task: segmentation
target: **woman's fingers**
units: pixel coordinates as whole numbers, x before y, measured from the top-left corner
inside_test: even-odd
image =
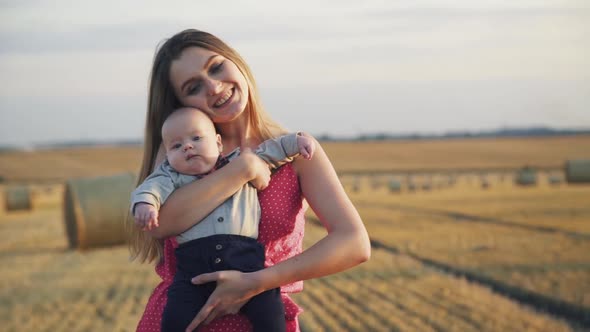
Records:
[[[211,322],[218,317],[222,316],[226,313],[222,313],[218,306],[213,308],[213,309],[206,318],[203,323],[205,325],[209,324]]]
[[[210,282],[217,281],[221,278],[221,272],[214,272],[210,273],[204,273],[192,278],[191,281],[194,284],[202,284]]]
[[[243,157],[252,173],[253,177],[249,182],[258,190],[263,190],[267,187],[270,180],[271,173],[268,164],[262,159],[248,149],[244,149],[239,157]]]
[[[217,287],[216,289],[211,295],[205,304],[189,325],[185,331],[192,331],[198,327],[201,323],[206,324],[210,323],[213,320],[220,314],[220,310],[218,308],[219,303],[216,296]],[[191,279],[192,284],[202,284],[217,281],[221,279],[221,272],[213,272],[199,275]]]
[[[264,164],[263,167],[259,168],[256,177],[252,180],[249,182],[258,190],[265,190],[268,185],[270,181],[270,174],[271,176],[270,170],[266,164]]]
[[[212,297],[210,297],[205,304],[198,313],[188,326],[185,331],[187,332],[191,332],[195,330],[199,325],[205,321],[214,309],[215,307],[213,303]]]
[[[215,319],[227,314],[236,314],[241,308],[250,298],[256,294],[256,285],[251,278],[246,277],[247,274],[237,271],[220,271],[198,275],[190,280],[194,284],[203,284],[211,282],[216,282],[216,287],[201,310],[195,317],[191,323],[187,328],[187,331],[192,331],[201,324],[207,324]]]
[[[198,327],[202,323],[206,324],[212,321],[216,316],[216,305],[215,298],[212,294],[209,298],[205,304],[189,325],[186,330],[187,332],[192,331]],[[202,284],[219,280],[220,272],[214,272],[202,274],[192,278],[191,281],[194,284]]]

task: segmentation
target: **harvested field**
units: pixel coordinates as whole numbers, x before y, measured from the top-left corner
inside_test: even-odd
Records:
[[[372,259],[361,266],[333,276],[306,281],[304,292],[293,296],[306,311],[299,317],[303,331],[581,331],[590,326],[590,184],[565,184],[562,166],[566,159],[590,159],[590,136],[564,138],[395,142],[323,143],[341,174],[341,181],[364,220],[374,245]],[[0,321],[5,331],[133,331],[148,298],[158,280],[152,266],[129,262],[126,246],[119,246],[83,251],[69,250],[62,213],[64,182],[66,178],[116,174],[138,170],[141,150],[136,147],[104,147],[22,152],[0,153],[1,200],[6,186],[28,185],[32,193],[30,210],[0,211],[0,261],[3,267],[0,289]],[[537,185],[525,187],[514,185],[514,172],[525,165],[539,166]],[[310,246],[325,234],[310,211],[304,246]],[[391,193],[389,186],[390,179],[398,180],[400,188]]]
[[[150,265],[129,264],[126,248],[122,246],[83,252],[68,250],[60,213],[55,210],[43,210],[30,213],[16,213],[4,216],[0,222],[1,237],[0,260],[4,268],[0,292],[0,320],[5,331],[21,331],[33,329],[40,331],[133,331],[149,295],[158,280]],[[359,267],[338,275],[306,282],[305,291],[293,297],[307,310],[301,316],[303,331],[477,331],[520,330],[543,331],[572,331],[566,322],[530,309],[493,292],[487,288],[437,271],[407,256],[395,254],[383,249],[374,249],[372,260]],[[310,245],[319,239],[325,232],[311,222],[306,229],[306,245]]]
[[[540,138],[509,138],[493,139],[394,141],[360,142],[323,142],[322,145],[339,173],[398,172],[431,172],[442,171],[446,173],[461,170],[512,170],[528,165],[549,169],[562,169],[567,159],[589,159],[590,136],[579,136]],[[100,175],[111,175],[127,172],[137,173],[141,159],[141,147],[133,146],[101,146],[64,149],[0,153],[0,174],[7,182],[60,181],[73,177]]]

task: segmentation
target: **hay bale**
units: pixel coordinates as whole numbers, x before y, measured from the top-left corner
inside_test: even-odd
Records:
[[[448,185],[450,186],[454,186],[457,182],[457,175],[453,174],[450,174],[448,178]]]
[[[389,182],[389,191],[392,193],[399,193],[401,190],[401,182],[395,179],[391,179]]]
[[[6,203],[5,196],[5,189],[3,185],[0,185],[0,215],[4,214],[5,212],[6,206],[5,201]]]
[[[382,183],[382,181],[380,177],[376,175],[373,175],[371,181],[371,187],[375,190],[379,189],[381,187]]]
[[[517,185],[526,186],[531,186],[536,185],[537,181],[537,173],[535,169],[528,167],[524,167],[518,171],[516,175],[515,182]]]
[[[565,165],[565,169],[566,181],[569,183],[586,183],[590,182],[590,160],[568,160]]]
[[[356,176],[358,177],[354,177],[352,188],[352,191],[356,193],[360,192],[361,187],[360,182],[360,177]]]
[[[67,181],[64,196],[64,215],[66,232],[70,248],[86,249],[105,246],[124,244],[126,238],[124,228],[124,222],[128,215],[129,202],[131,191],[135,188],[136,176],[130,173],[106,177],[86,178],[71,179]]]
[[[23,185],[17,186],[10,186],[6,188],[5,193],[5,207],[6,211],[31,210],[32,206],[31,201],[31,196],[30,187]]]
[[[488,189],[490,187],[490,183],[486,175],[481,175],[480,178],[481,188],[484,189]]]
[[[554,174],[550,175],[549,175],[548,179],[548,183],[553,186],[556,186],[560,185],[563,181],[563,180],[562,176]]]

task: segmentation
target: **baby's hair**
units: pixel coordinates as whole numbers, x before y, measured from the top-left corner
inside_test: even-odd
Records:
[[[168,114],[166,116],[163,123],[165,123],[174,115],[180,114],[179,113],[179,111],[184,111],[182,110],[191,111],[189,110],[197,111],[203,114],[213,123],[216,135],[217,133],[218,135],[218,131],[217,127],[210,117],[207,113],[199,109],[199,108],[187,106],[182,106],[184,107],[178,107]],[[163,125],[161,131],[163,131],[164,126]]]

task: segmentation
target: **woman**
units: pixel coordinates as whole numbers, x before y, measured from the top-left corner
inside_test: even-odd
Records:
[[[312,160],[299,159],[282,167],[271,176],[267,166],[257,157],[247,151],[265,140],[285,133],[284,129],[275,123],[263,112],[252,73],[239,54],[213,35],[197,30],[185,30],[168,39],[159,49],[154,60],[149,91],[148,109],[142,166],[139,181],[143,180],[163,158],[160,131],[163,122],[169,113],[181,106],[191,106],[202,110],[210,116],[222,137],[224,154],[239,147],[246,152],[226,166],[199,181],[177,189],[160,209],[160,226],[144,234],[130,224],[132,235],[131,256],[145,262],[158,259],[156,270],[163,279],[150,298],[138,327],[138,331],[158,331],[167,289],[174,276],[174,250],[176,243],[168,237],[181,233],[206,216],[245,183],[250,182],[259,190],[259,199],[262,210],[258,240],[265,246],[267,268],[256,272],[223,271],[197,276],[192,281],[196,284],[217,282],[215,291],[187,329],[191,331],[202,325],[201,331],[250,331],[249,320],[236,312],[253,296],[269,289],[280,287],[286,312],[287,331],[299,331],[297,316],[301,311],[287,295],[302,290],[302,280],[324,276],[345,270],[366,261],[370,255],[370,242],[361,219],[345,193],[326,154],[317,142],[317,151]],[[301,251],[306,201],[328,230],[328,235],[306,251]]]

